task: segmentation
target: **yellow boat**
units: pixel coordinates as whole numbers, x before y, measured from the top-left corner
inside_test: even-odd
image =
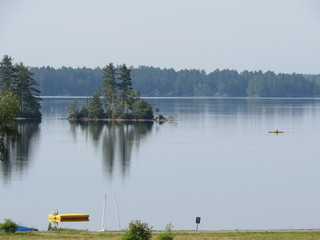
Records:
[[[89,221],[89,215],[85,214],[49,214],[48,217],[48,221],[55,222],[74,222]]]
[[[280,131],[277,130],[273,131],[269,131],[269,133],[279,134],[280,133],[284,133],[284,131]]]

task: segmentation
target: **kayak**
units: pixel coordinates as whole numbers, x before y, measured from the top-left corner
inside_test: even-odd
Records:
[[[276,133],[274,134],[284,133],[284,131],[280,131],[277,130],[273,131],[269,131],[269,133]]]

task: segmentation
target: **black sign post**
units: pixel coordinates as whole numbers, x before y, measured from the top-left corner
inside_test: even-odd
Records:
[[[196,227],[196,231],[198,231],[198,225],[200,224],[201,218],[202,217],[196,217],[196,225],[197,223]]]

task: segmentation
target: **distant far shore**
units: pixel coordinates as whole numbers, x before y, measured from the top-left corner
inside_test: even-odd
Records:
[[[175,96],[180,97],[186,96],[229,97],[313,97],[320,96],[320,75],[300,74],[293,73],[291,74],[257,71],[246,71],[239,72],[235,70],[225,69],[223,70],[219,69],[206,73],[205,71],[192,69],[188,70],[160,69],[156,67],[141,66],[136,68],[127,68],[131,71],[132,85],[133,89],[138,90],[141,96],[145,96],[158,97],[158,96],[169,97]],[[53,96],[58,95],[91,95],[101,87],[101,83],[104,69],[100,68],[68,68],[64,67],[57,69],[50,67],[34,67],[30,69],[34,74],[34,78],[39,84],[42,95],[49,95]]]

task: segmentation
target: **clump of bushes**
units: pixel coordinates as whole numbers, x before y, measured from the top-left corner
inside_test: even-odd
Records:
[[[106,112],[103,106],[104,106],[98,94],[99,93],[95,93],[93,97],[84,104],[79,109],[78,104],[78,100],[74,99],[69,105],[69,118],[74,119],[105,119],[103,118],[112,119],[135,119],[152,120],[154,117],[153,110],[151,104],[150,104],[144,100],[137,97],[135,99],[128,107],[129,108],[125,111],[119,107],[112,112],[109,108]],[[162,116],[161,120],[166,119],[161,115]]]
[[[150,240],[152,237],[152,227],[149,227],[147,223],[142,223],[142,222],[138,220],[133,220],[135,221],[130,222],[129,226],[122,238],[122,240]]]
[[[5,219],[5,222],[0,224],[0,230],[5,232],[8,233],[15,233],[17,230],[18,225],[10,219]]]
[[[166,225],[165,232],[161,233],[157,236],[157,240],[172,240],[174,239],[174,235],[172,231],[173,225],[170,223]]]

